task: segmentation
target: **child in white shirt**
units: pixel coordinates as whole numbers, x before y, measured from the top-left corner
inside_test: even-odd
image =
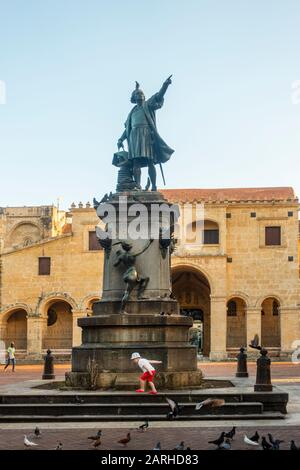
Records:
[[[150,394],[156,395],[157,391],[153,382],[154,377],[156,372],[152,364],[161,364],[163,361],[152,360],[148,360],[141,357],[139,353],[132,353],[131,360],[140,367],[143,373],[140,377],[140,388],[135,391],[139,393],[145,392],[145,386],[147,381],[151,389]]]

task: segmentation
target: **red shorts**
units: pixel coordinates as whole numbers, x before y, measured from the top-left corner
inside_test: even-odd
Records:
[[[149,382],[153,382],[153,379],[155,375],[156,371],[155,370],[150,373],[151,372],[147,372],[149,371],[143,373],[140,377],[141,380]]]

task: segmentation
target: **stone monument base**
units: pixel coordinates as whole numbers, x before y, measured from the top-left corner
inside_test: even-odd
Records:
[[[94,359],[98,366],[97,387],[104,389],[127,389],[138,388],[138,379],[141,371],[130,359],[133,352],[139,352],[141,356],[151,360],[159,360],[163,363],[155,366],[157,373],[155,382],[160,389],[175,389],[200,386],[202,379],[202,372],[197,369],[197,348],[188,343],[188,332],[192,324],[192,319],[179,315],[162,316],[160,315],[113,314],[109,315],[97,315],[79,319],[78,324],[82,329],[82,345],[72,349],[72,371],[66,375],[66,384],[75,387],[86,387],[89,383],[88,363]]]
[[[199,387],[203,380],[203,374],[199,369],[198,371],[176,372],[158,372],[155,377],[155,384],[159,391],[164,390],[173,390],[197,388]],[[98,388],[104,390],[116,390],[125,391],[123,390],[133,391],[139,387],[139,373],[121,373],[103,372],[98,374],[97,385]],[[66,372],[66,386],[77,388],[88,388],[89,384],[89,374],[84,372]],[[147,386],[146,392],[151,389]]]

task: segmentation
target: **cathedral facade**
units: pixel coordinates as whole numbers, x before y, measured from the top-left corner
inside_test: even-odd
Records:
[[[205,357],[216,360],[235,356],[240,347],[248,344],[255,334],[259,335],[262,345],[268,348],[273,357],[289,358],[295,347],[295,341],[300,340],[299,228],[298,217],[299,204],[292,187],[274,188],[193,189],[170,189],[161,191],[169,201],[179,205],[180,210],[186,204],[203,206],[203,221],[201,225],[201,247],[180,243],[172,256],[172,292],[180,304],[181,314],[193,317],[199,351]],[[72,346],[80,344],[81,334],[77,319],[92,313],[93,303],[100,299],[102,287],[102,273],[104,253],[96,238],[95,227],[99,221],[91,204],[72,204],[70,211],[61,211],[56,206],[14,207],[0,208],[0,340],[3,346],[14,340],[17,350],[17,357],[29,360],[39,360],[49,347],[57,357],[69,358]],[[187,230],[197,230],[197,220],[193,220]]]

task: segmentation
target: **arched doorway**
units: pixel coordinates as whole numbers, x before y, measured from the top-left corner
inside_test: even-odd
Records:
[[[239,348],[247,345],[246,328],[246,305],[245,301],[241,298],[237,297],[232,297],[227,303],[227,349],[235,348]]]
[[[261,344],[265,347],[269,347],[280,348],[281,344],[280,331],[280,306],[279,302],[276,298],[272,297],[268,297],[262,302],[261,309]]]
[[[175,298],[179,301],[181,314],[193,317],[194,323],[194,329],[198,329],[199,333],[199,351],[205,356],[209,356],[210,350],[210,286],[206,277],[199,271],[193,267],[183,266],[172,268],[172,290]]]
[[[67,350],[72,348],[72,307],[68,302],[61,300],[54,300],[49,304],[47,305],[46,312],[46,319],[43,332],[42,348],[44,349]]]
[[[4,340],[6,349],[9,346],[10,342],[14,342],[16,349],[18,352],[27,350],[27,314],[26,310],[22,309],[17,309],[10,314],[7,318],[6,323],[6,327],[4,331]]]

